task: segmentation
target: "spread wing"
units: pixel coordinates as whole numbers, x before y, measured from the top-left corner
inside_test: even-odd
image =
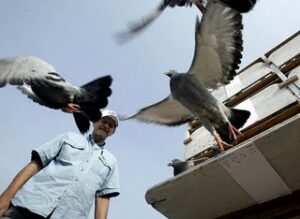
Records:
[[[19,57],[0,59],[0,87],[4,86],[7,84],[18,85],[18,89],[22,91],[22,93],[26,95],[35,102],[48,107],[56,109],[60,108],[71,101],[74,95],[78,93],[78,88],[65,81],[56,71],[54,67],[46,62],[36,57],[24,56]]]
[[[121,120],[134,119],[136,119],[144,122],[153,123],[157,123],[163,125],[171,126],[175,126],[180,125],[193,120],[194,118],[193,114],[181,104],[175,100],[170,96],[166,98],[159,102],[149,106],[141,109],[135,115],[128,117],[121,117]]]
[[[31,87],[25,84],[21,86],[18,86],[17,88],[30,99],[35,102],[40,104],[41,105],[46,106],[52,108],[52,105],[47,104],[47,102],[41,99],[32,91]]]
[[[125,43],[132,38],[142,31],[156,20],[162,13],[167,7],[173,7],[177,6],[181,7],[186,6],[192,6],[192,2],[193,3],[201,10],[205,8],[202,4],[202,1],[196,0],[162,0],[156,9],[152,11],[147,15],[142,18],[138,21],[133,23],[129,26],[128,30],[125,31],[117,34],[116,38],[120,44]]]
[[[43,82],[41,81],[66,82],[61,76],[57,74],[55,68],[51,65],[44,61],[38,58],[34,57],[30,57],[20,56],[21,57],[8,58],[0,59],[0,87],[4,86],[8,83],[12,85],[23,85],[24,83],[29,84],[33,81],[40,81],[41,84]]]
[[[150,25],[154,20],[156,20],[165,9],[168,5],[168,1],[163,0],[157,8],[149,14],[137,22],[135,22],[129,26],[128,30],[125,31],[117,34],[116,37],[119,43],[124,43],[131,39],[133,37],[140,32]]]
[[[213,1],[209,1],[207,5],[207,9],[202,18],[201,22],[200,24],[198,19],[196,20],[195,37],[195,46],[194,57],[188,73],[192,74],[208,88],[215,89],[222,85],[227,84],[232,80],[235,75],[241,61],[242,55],[241,53],[243,49],[242,44],[243,43],[241,31],[243,28],[241,15],[236,11],[223,5]]]

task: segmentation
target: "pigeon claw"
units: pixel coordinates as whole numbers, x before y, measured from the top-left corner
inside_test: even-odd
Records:
[[[237,141],[238,136],[243,135],[238,129],[233,126],[234,125],[229,124],[228,128],[229,136],[230,141],[234,140],[233,141],[235,144]]]
[[[62,112],[71,113],[80,112],[80,105],[71,103],[68,104],[60,110],[64,111]]]
[[[217,143],[217,144],[222,152],[223,151],[224,151],[229,149],[233,147],[233,145],[229,144],[221,139],[219,135],[215,135],[215,139]]]

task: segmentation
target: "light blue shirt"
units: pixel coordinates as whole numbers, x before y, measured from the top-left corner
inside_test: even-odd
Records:
[[[39,155],[44,167],[25,184],[17,193],[15,197],[12,201],[13,205],[26,208],[33,212],[46,217],[53,211],[51,219],[74,219],[87,218],[91,207],[96,197],[107,195],[111,196],[115,196],[119,195],[119,178],[117,160],[112,154],[101,146],[93,143],[91,137],[86,138],[76,133],[69,132],[63,134],[41,146],[35,150]]]

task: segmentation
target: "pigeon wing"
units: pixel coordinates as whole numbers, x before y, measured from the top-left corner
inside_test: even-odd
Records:
[[[139,112],[132,116],[128,117],[121,117],[121,120],[134,119],[136,119],[144,122],[162,124],[160,125],[175,126],[180,125],[193,120],[194,118],[193,114],[181,104],[172,98],[172,96],[170,96],[166,98],[159,102],[139,110]]]
[[[69,83],[57,73],[54,67],[43,60],[35,57],[25,56],[20,56],[20,57],[0,59],[0,87],[6,85],[7,83],[13,85],[18,85],[18,88],[26,95],[35,102],[48,107],[56,109],[60,108],[68,103],[72,102],[73,97],[79,92],[79,88],[73,86]]]
[[[117,34],[116,36],[119,43],[125,43],[133,37],[142,31],[147,27],[155,20],[156,20],[168,5],[168,2],[164,0],[162,0],[162,1],[158,7],[153,11],[149,14],[141,19],[141,20],[130,25],[129,26],[128,30],[125,31]]]
[[[19,86],[17,88],[30,99],[37,103],[39,103],[41,105],[46,106],[52,108],[51,105],[47,104],[47,102],[46,102],[41,99],[34,93],[29,85],[23,84],[25,85]]]
[[[241,30],[243,29],[241,15],[236,11],[216,2],[209,1],[207,5],[207,9],[202,18],[201,22],[200,24],[197,17],[195,32],[195,46],[194,57],[188,73],[194,74],[199,81],[206,87],[211,89],[215,89],[222,85],[227,84],[232,80],[235,75],[241,61],[242,55],[241,53],[243,49],[242,44],[243,43]]]
[[[35,57],[25,56],[19,56],[21,57],[8,58],[0,59],[0,87],[4,86],[8,83],[12,85],[23,85],[24,83],[29,84],[33,81],[41,81],[45,80],[49,78],[53,78],[53,80],[58,81],[65,80],[57,74],[55,68],[51,65],[44,61],[40,59]]]

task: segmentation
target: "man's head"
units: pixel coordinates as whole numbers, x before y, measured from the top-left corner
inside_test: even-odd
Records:
[[[117,126],[118,126],[119,120],[117,114],[113,111],[106,109],[105,109],[101,111],[102,113],[102,115],[101,119],[94,123],[94,129],[92,133],[95,143],[103,143],[106,139],[108,137],[112,135],[115,131]]]

